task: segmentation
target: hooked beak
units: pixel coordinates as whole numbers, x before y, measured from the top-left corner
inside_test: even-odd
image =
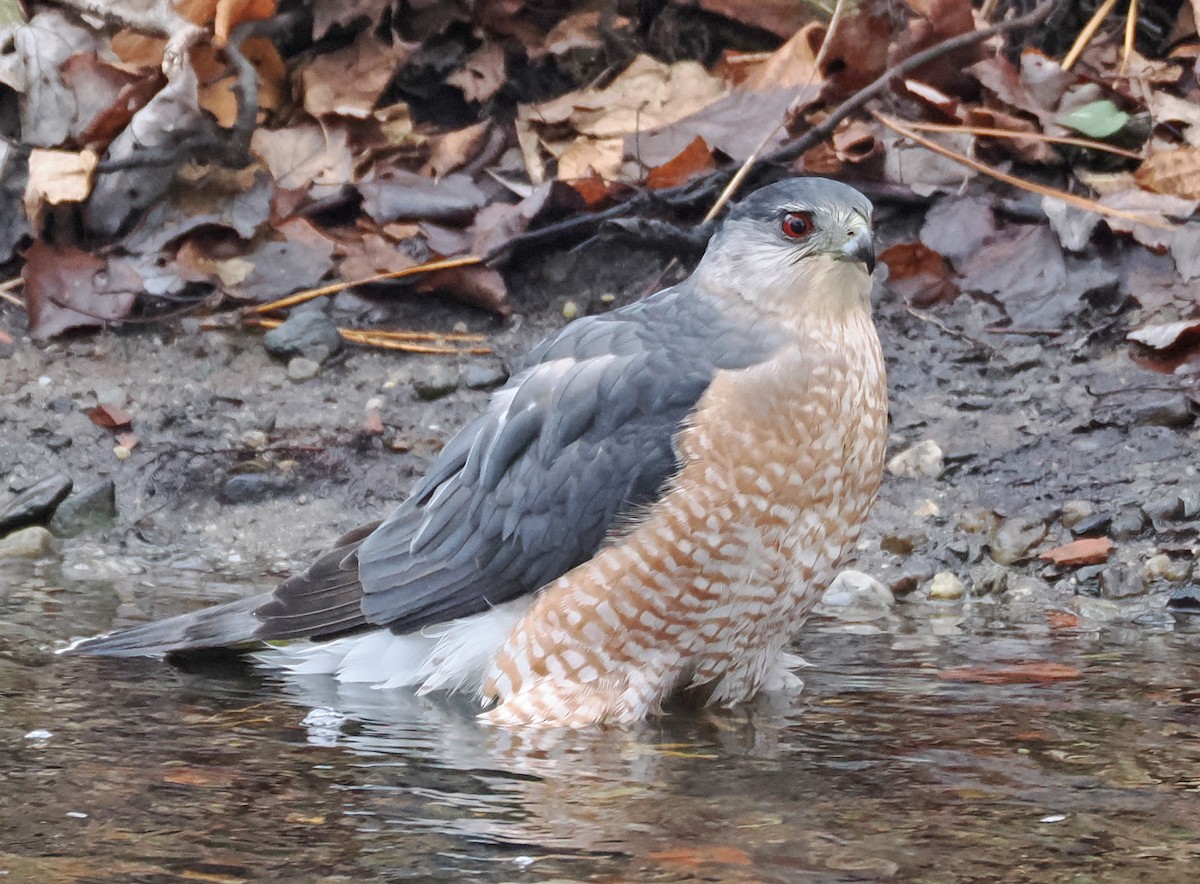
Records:
[[[855,232],[843,247],[842,252],[848,259],[862,262],[865,266],[868,274],[872,274],[875,264],[875,258],[872,234],[868,227]]]

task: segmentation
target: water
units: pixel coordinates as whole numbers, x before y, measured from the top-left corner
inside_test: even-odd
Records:
[[[0,565],[0,744],[5,782],[0,794],[0,875],[15,881],[321,880],[358,879],[477,881],[1194,881],[1200,870],[1200,638],[1161,616],[1142,626],[1067,626],[1039,611],[1014,620],[983,604],[961,609],[901,604],[893,616],[864,627],[822,616],[810,623],[797,648],[811,662],[800,697],[727,712],[660,720],[633,731],[511,732],[478,725],[469,704],[366,689],[338,689],[325,679],[283,681],[248,668],[192,674],[151,662],[52,657],[50,650],[64,639],[147,613],[162,615],[248,589],[191,572],[119,559],[97,560],[87,567]],[[1019,677],[995,669],[1032,661],[1054,662],[1058,667],[1022,671],[1025,684],[946,680]]]

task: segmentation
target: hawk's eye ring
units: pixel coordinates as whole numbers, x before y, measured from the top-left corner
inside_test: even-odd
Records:
[[[783,234],[791,240],[803,240],[813,232],[814,227],[811,215],[806,212],[790,212],[784,216],[781,226]]]

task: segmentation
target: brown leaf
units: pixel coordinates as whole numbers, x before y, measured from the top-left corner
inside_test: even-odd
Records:
[[[746,78],[745,87],[752,90],[776,88],[794,88],[820,84],[824,81],[816,67],[816,58],[827,29],[819,22],[812,22],[799,30],[772,54]]]
[[[355,185],[363,198],[363,210],[377,225],[396,220],[428,220],[443,223],[461,222],[470,219],[487,201],[486,195],[467,175],[456,173],[437,180],[403,169],[377,167]]]
[[[159,69],[155,68],[150,75],[141,76],[121,89],[115,97],[111,105],[99,112],[79,135],[79,143],[100,149],[110,144],[131,121],[135,114],[148,104],[157,92],[162,89],[166,81]]]
[[[941,302],[947,303],[953,300],[959,293],[952,271],[944,257],[921,243],[912,242],[893,245],[879,255],[879,259],[888,265],[889,270],[887,286],[911,304],[924,307]]]
[[[482,102],[492,97],[506,82],[504,49],[499,43],[487,42],[468,57],[463,67],[449,76],[445,82],[460,89],[468,102]]]
[[[479,266],[470,266],[438,271],[424,275],[416,286],[418,290],[424,292],[444,291],[452,294],[459,299],[503,316],[511,313],[511,308],[506,304],[507,290],[503,277],[497,270]]]
[[[40,219],[45,206],[69,203],[80,203],[87,199],[92,187],[92,176],[99,158],[91,149],[79,152],[40,149],[34,148],[29,155],[29,175],[25,192],[25,203],[26,213],[34,229],[40,229]]]
[[[441,178],[466,165],[477,156],[487,142],[491,124],[489,120],[457,130],[444,133],[434,138],[431,155],[421,170],[421,174],[434,178]]]
[[[540,46],[533,51],[530,57],[535,59],[547,54],[558,56],[576,50],[596,50],[604,48],[604,38],[600,30],[601,12],[593,10],[572,13],[561,20],[547,33]],[[612,27],[625,27],[629,20],[617,15],[612,22]]]
[[[85,412],[93,423],[103,428],[112,430],[129,428],[132,423],[132,416],[118,406],[110,404],[100,404]]]
[[[142,288],[142,280],[127,262],[117,259],[107,262],[75,248],[52,246],[38,239],[26,252],[23,272],[24,292],[31,333],[36,338],[44,339],[71,328],[99,326],[126,318]]]
[[[338,276],[345,281],[351,281],[368,278],[377,274],[403,270],[414,266],[419,263],[393,242],[376,233],[367,232],[355,237],[342,237],[336,250],[344,256],[338,267]]]
[[[131,432],[117,432],[114,437],[116,442],[128,450],[135,448],[140,442],[139,436]]]
[[[1200,343],[1200,320],[1187,320],[1176,322],[1145,326],[1129,333],[1126,338],[1156,350],[1166,350],[1189,341]]]
[[[716,165],[711,151],[702,138],[697,136],[685,149],[668,162],[650,169],[646,183],[647,187],[653,190],[678,186],[716,169]]]
[[[793,0],[698,0],[698,7],[739,22],[770,32],[782,38],[787,38],[816,17],[816,13],[807,3],[798,3]]]
[[[941,254],[957,266],[974,254],[986,243],[994,237],[997,231],[995,216],[989,199],[979,196],[948,196],[942,198],[930,208],[926,215],[920,234],[920,241],[932,250]]]
[[[1082,672],[1077,667],[1050,661],[1032,661],[1030,662],[1005,665],[954,668],[943,670],[937,674],[940,679],[947,681],[997,685],[1004,684],[1036,684],[1078,679],[1082,677]]]
[[[82,134],[93,126],[97,117],[112,109],[117,104],[122,93],[136,85],[150,80],[161,85],[163,81],[157,75],[149,78],[139,74],[130,72],[101,60],[95,53],[79,53],[68,58],[63,64],[60,71],[63,82],[74,94],[76,107],[71,134],[76,143],[83,143]],[[126,121],[130,118],[136,108],[128,110]],[[150,99],[147,95],[143,104]]]
[[[847,96],[868,85],[881,75],[888,65],[888,48],[894,36],[892,24],[888,17],[874,12],[867,3],[864,8],[845,16],[828,41],[820,73],[832,84],[835,95]]]
[[[364,119],[370,115],[396,72],[416,48],[413,44],[397,43],[390,45],[378,40],[372,31],[366,30],[350,45],[338,50],[319,54],[298,69],[295,76],[305,109],[314,117],[333,115]]]
[[[488,255],[528,229],[535,222],[547,222],[563,216],[582,212],[587,206],[577,189],[563,182],[549,181],[535,188],[529,196],[515,204],[494,202],[483,208],[476,216],[470,232],[473,239],[470,251],[482,257]]]
[[[339,26],[348,27],[365,19],[369,25],[368,30],[379,24],[385,16],[391,12],[394,6],[394,0],[322,0],[312,4],[312,36],[314,41],[320,40],[333,28]]]
[[[1100,564],[1108,560],[1114,548],[1113,541],[1106,537],[1085,538],[1042,552],[1038,558],[1055,566],[1072,567]]]
[[[264,160],[278,185],[285,188],[309,188],[313,187],[338,188],[353,179],[353,167],[346,129],[331,125],[319,126],[313,122],[278,130],[256,129],[251,140],[252,151]]]
[[[1149,190],[1186,199],[1200,199],[1200,148],[1192,147],[1183,147],[1175,149],[1157,152],[1145,160],[1134,174],[1136,181],[1143,187]]]

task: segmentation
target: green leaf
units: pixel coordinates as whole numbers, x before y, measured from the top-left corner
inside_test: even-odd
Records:
[[[1097,139],[1109,138],[1118,132],[1126,125],[1130,118],[1129,114],[1119,109],[1111,100],[1103,99],[1080,106],[1056,118],[1059,123],[1086,136]]]

